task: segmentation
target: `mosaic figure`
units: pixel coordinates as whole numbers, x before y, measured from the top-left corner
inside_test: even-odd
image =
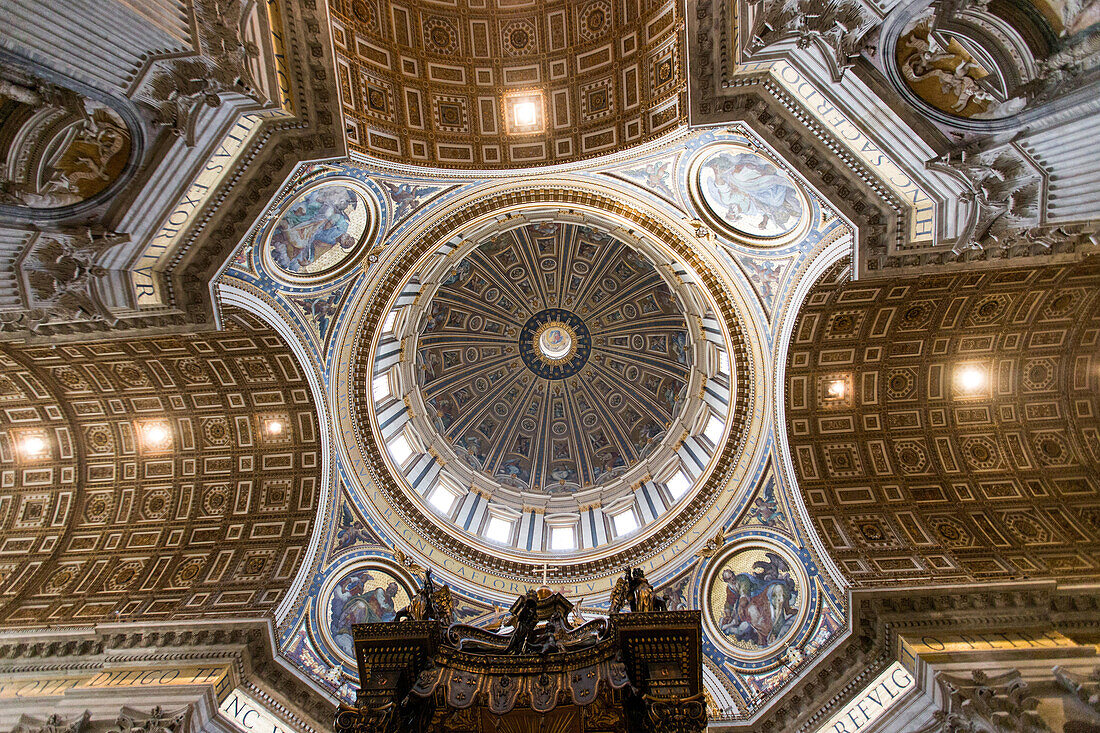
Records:
[[[397,611],[409,604],[409,593],[396,578],[383,570],[368,568],[353,571],[338,582],[332,592],[327,622],[333,641],[348,656],[354,658],[354,649],[352,631],[352,624],[393,621]]]
[[[800,592],[787,560],[775,552],[757,549],[749,549],[735,554],[725,561],[710,592],[710,612],[719,630],[736,646],[752,651],[768,649],[781,641],[792,628],[797,617]]]
[[[346,186],[337,184],[312,189],[293,202],[275,225],[269,243],[271,257],[277,266],[288,272],[308,274],[320,273],[331,268],[343,260],[357,247],[367,226],[368,209],[361,195]]]
[[[797,189],[789,178],[771,163],[755,153],[722,149],[708,156],[699,169],[699,189],[705,205],[717,219],[737,231],[755,237],[777,237],[792,232],[802,219],[804,211],[802,201]]]

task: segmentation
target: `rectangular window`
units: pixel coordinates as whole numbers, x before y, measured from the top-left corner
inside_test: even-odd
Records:
[[[688,492],[691,486],[691,482],[682,471],[678,471],[666,484],[666,486],[673,497],[678,499]]]
[[[484,534],[485,538],[491,541],[503,544],[507,544],[510,540],[513,523],[496,516],[490,518]]]
[[[550,533],[550,550],[568,550],[575,549],[576,545],[575,536],[575,529],[572,527],[552,527]]]
[[[428,500],[430,504],[443,514],[449,514],[453,507],[457,497],[452,491],[441,485],[437,485],[428,496]]]
[[[638,528],[638,521],[632,509],[615,515],[613,515],[612,519],[617,535],[622,536],[630,533],[634,531]]]
[[[728,353],[724,350],[718,350],[719,366],[719,373],[728,376],[730,373],[730,365]]]
[[[372,395],[375,402],[377,403],[387,399],[392,395],[390,378],[388,373],[384,373],[374,377],[372,384]]]
[[[724,431],[724,422],[718,418],[715,414],[711,413],[709,417],[703,433],[706,438],[711,442],[711,444],[717,446]]]
[[[391,438],[387,445],[391,457],[398,466],[403,467],[413,453],[412,448],[407,439],[403,433],[398,433],[395,437]]]
[[[391,310],[384,321],[382,328],[382,333],[389,333],[393,331],[397,314],[397,310]]]

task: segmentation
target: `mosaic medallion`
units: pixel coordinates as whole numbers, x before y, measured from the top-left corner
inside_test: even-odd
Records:
[[[341,575],[323,595],[322,611],[321,615],[324,635],[338,653],[348,661],[354,664],[353,624],[393,621],[397,612],[409,605],[410,591],[406,582],[378,563],[372,563],[365,566],[361,565]]]
[[[801,566],[785,548],[769,543],[752,541],[741,543],[719,558],[709,576],[705,600],[705,620],[714,638],[738,657],[744,659],[759,658],[771,654],[796,632],[805,609],[807,584]]]
[[[588,360],[591,350],[591,339],[588,328],[580,318],[569,310],[550,308],[537,312],[526,322],[519,336],[520,355],[528,368],[538,376],[547,379],[564,379],[578,372]]]
[[[313,281],[334,275],[352,265],[365,242],[369,239],[377,225],[377,217],[370,199],[356,181],[343,180],[324,182],[303,191],[284,206],[263,247],[263,259],[268,268],[283,279]]]
[[[692,192],[696,205],[712,224],[736,237],[743,237],[762,244],[779,244],[798,234],[808,219],[809,204],[804,194],[785,172],[757,152],[736,145],[722,144],[707,148],[693,164]]]

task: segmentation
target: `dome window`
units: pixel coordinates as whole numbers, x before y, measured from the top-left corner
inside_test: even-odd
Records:
[[[428,496],[428,502],[441,513],[446,515],[450,513],[457,498],[457,494],[441,484],[435,487]]]
[[[714,413],[710,413],[706,425],[704,429],[703,434],[712,445],[718,446],[725,428],[724,422],[717,417]]]
[[[385,373],[375,376],[372,382],[372,396],[376,404],[388,399],[392,396],[392,389],[389,373]]]
[[[670,478],[666,484],[667,488],[674,499],[678,499],[685,495],[691,487],[691,482],[682,470],[680,470]]]
[[[570,526],[557,526],[551,527],[550,536],[550,549],[554,551],[561,551],[576,549],[576,532],[574,527]]]
[[[500,517],[494,516],[489,519],[484,534],[485,538],[493,542],[503,544],[507,544],[511,537],[513,523]]]
[[[612,519],[615,529],[617,536],[624,536],[638,529],[639,525],[633,509],[628,510],[612,516]]]
[[[403,468],[413,453],[412,448],[404,433],[399,433],[386,444],[390,455],[394,462],[399,466]]]

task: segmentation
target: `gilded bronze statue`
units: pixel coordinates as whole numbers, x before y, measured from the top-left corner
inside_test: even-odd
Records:
[[[612,591],[610,602],[609,612],[613,614],[621,612],[624,605],[629,604],[630,611],[636,613],[646,613],[658,611],[667,611],[667,603],[664,598],[657,596],[651,584],[645,577],[643,569],[627,567],[623,576],[618,579]]]

